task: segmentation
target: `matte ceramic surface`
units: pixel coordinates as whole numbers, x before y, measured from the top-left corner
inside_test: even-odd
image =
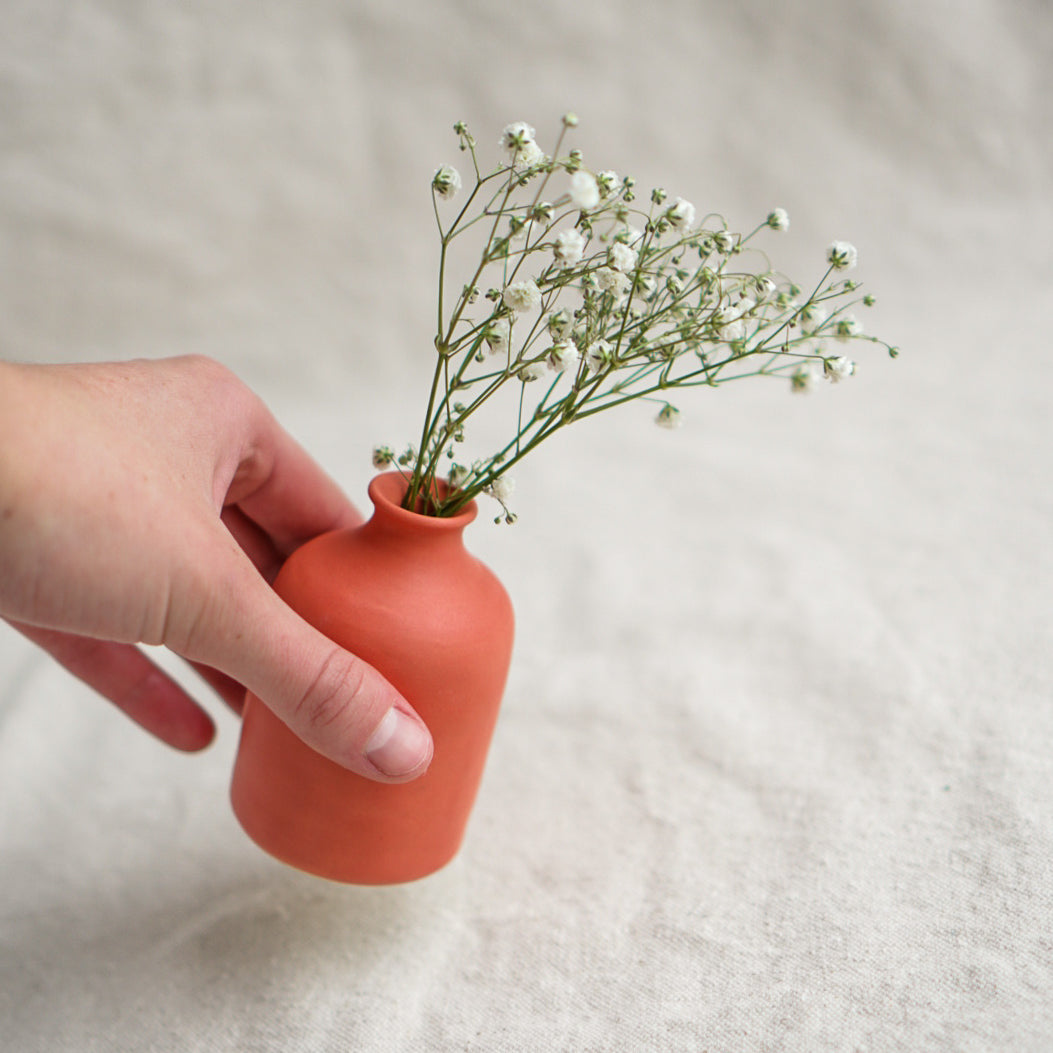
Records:
[[[321,536],[299,549],[285,564],[274,588],[295,610],[333,640],[374,665],[407,698],[428,725],[436,747],[428,772],[408,784],[379,784],[345,770],[304,744],[254,696],[248,696],[231,792],[234,811],[245,830],[266,851],[295,867],[338,881],[365,884],[396,883],[420,878],[444,866],[459,849],[482,775],[511,657],[514,614],[507,594],[493,574],[464,548],[461,532],[476,517],[474,503],[455,517],[443,519],[415,514],[398,507],[404,488],[398,472],[375,477],[368,488],[375,512],[363,527]]]

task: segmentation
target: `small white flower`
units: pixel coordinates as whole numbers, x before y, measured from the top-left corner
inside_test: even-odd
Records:
[[[502,299],[506,306],[517,313],[536,309],[540,305],[541,293],[536,283],[532,280],[512,283],[503,290]]]
[[[792,392],[806,393],[813,390],[818,380],[818,373],[813,363],[809,362],[801,365],[795,370],[791,377],[791,388]]]
[[[572,229],[561,231],[555,238],[553,244],[553,254],[557,262],[565,267],[577,264],[583,257],[585,246],[585,239],[582,233],[577,230]]]
[[[611,246],[609,254],[610,265],[616,270],[625,273],[632,271],[635,267],[637,262],[637,252],[625,244],[617,241]]]
[[[728,343],[733,343],[744,339],[746,335],[746,325],[744,321],[740,319],[736,319],[721,326],[719,332],[720,339]]]
[[[492,481],[485,489],[488,494],[503,504],[510,498],[514,491],[515,487],[515,483],[513,479],[507,475],[501,475]]]
[[[633,288],[633,298],[637,300],[645,300],[653,295],[657,287],[657,283],[653,275],[644,273],[637,275]]]
[[[435,171],[432,182],[432,188],[437,195],[445,200],[452,199],[462,187],[461,176],[455,167],[448,165],[443,165]]]
[[[534,128],[525,122],[519,121],[507,125],[502,131],[499,144],[511,154],[514,160],[517,154],[529,144],[534,144],[536,132]]]
[[[671,429],[675,429],[680,427],[682,423],[680,411],[669,404],[665,404],[656,416],[655,421],[660,427]]]
[[[617,300],[627,294],[631,286],[631,279],[625,274],[610,267],[598,268],[594,273],[597,286],[602,290],[611,293]]]
[[[777,290],[777,285],[771,278],[765,275],[757,278],[755,284],[758,300],[762,301],[766,301],[776,294]]]
[[[600,192],[595,177],[580,169],[572,175],[570,181],[569,193],[570,199],[574,206],[580,210],[586,211],[596,207],[600,200]]]
[[[513,155],[513,162],[516,166],[531,168],[545,161],[545,154],[535,142],[531,141],[526,144]]]
[[[547,361],[550,368],[556,372],[573,372],[577,370],[580,358],[578,350],[574,344],[569,342],[562,342],[553,345],[549,353]]]
[[[849,270],[856,266],[858,255],[856,248],[852,244],[842,241],[834,241],[827,250],[827,261],[837,270]]]
[[[529,383],[537,380],[544,376],[547,370],[546,362],[535,360],[521,365],[518,370],[518,376],[521,382],[525,383]]]
[[[728,231],[723,230],[717,232],[712,236],[717,248],[721,253],[726,254],[730,253],[735,247],[735,237]]]
[[[813,303],[808,303],[800,312],[798,317],[802,330],[807,333],[812,333],[819,329],[826,320],[827,316],[827,312],[817,305]]]
[[[729,341],[740,339],[745,335],[745,318],[756,306],[755,300],[747,297],[743,297],[734,303],[724,305],[713,314],[713,324],[720,330],[722,339]]]
[[[779,231],[784,231],[788,229],[790,224],[788,213],[783,208],[775,208],[768,216],[766,221],[768,226],[774,230]]]
[[[756,307],[755,301],[749,298],[742,298],[737,303],[724,306],[714,312],[712,319],[712,323],[718,332],[719,339],[729,343],[741,340],[746,336],[747,329],[745,320],[745,316]]]
[[[388,446],[377,446],[373,448],[372,459],[373,466],[378,469],[383,469],[388,467],[395,461],[395,455],[393,450]]]
[[[620,184],[617,174],[614,171],[608,170],[597,173],[596,178],[597,183],[601,196],[605,199],[609,197]]]
[[[593,372],[598,372],[611,362],[612,354],[611,345],[606,340],[600,339],[589,345],[585,353],[585,360],[587,368]]]
[[[456,464],[452,464],[447,474],[447,482],[452,489],[460,489],[471,474],[470,470],[464,466]]]
[[[862,333],[862,326],[854,316],[849,313],[838,318],[836,323],[835,332],[836,338],[840,341],[846,341]]]
[[[489,348],[490,352],[495,354],[507,351],[510,339],[510,323],[507,317],[503,316],[493,320],[486,328],[484,336],[485,341]]]
[[[504,129],[498,142],[510,155],[511,165],[525,167],[532,167],[540,163],[545,159],[545,155],[535,141],[535,129],[525,122],[520,121],[507,125]]]
[[[677,198],[667,211],[666,216],[671,226],[675,229],[680,230],[689,228],[695,223],[695,206],[682,198]]]
[[[551,313],[547,316],[546,323],[550,333],[555,341],[559,341],[568,334],[571,328],[572,320],[570,313],[565,307],[558,311]]]
[[[831,382],[838,382],[852,375],[855,371],[855,363],[846,357],[842,356],[837,356],[824,359],[824,374]]]

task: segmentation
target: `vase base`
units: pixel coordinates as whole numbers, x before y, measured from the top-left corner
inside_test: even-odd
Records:
[[[232,790],[231,799],[232,808],[241,828],[251,841],[273,858],[289,867],[332,882],[363,886],[387,886],[412,883],[433,875],[447,866],[456,858],[462,845],[458,843],[452,850],[434,858],[425,860],[415,857],[411,862],[391,857],[390,853],[372,853],[366,847],[354,858],[346,850],[341,858],[335,858],[330,846],[316,846],[319,850],[311,851],[304,845],[289,846],[285,837],[275,837],[267,822],[258,823],[253,820],[254,809],[244,807]]]

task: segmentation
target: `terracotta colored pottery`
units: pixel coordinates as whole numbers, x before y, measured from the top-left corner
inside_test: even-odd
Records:
[[[398,472],[376,476],[368,486],[375,513],[363,527],[321,536],[301,547],[285,564],[274,586],[287,603],[327,636],[375,666],[410,702],[431,730],[435,753],[427,773],[412,782],[394,785],[376,783],[343,769],[308,747],[251,694],[247,700],[231,792],[234,812],[248,834],[269,853],[296,867],[333,880],[362,884],[388,884],[418,879],[444,866],[458,851],[482,775],[511,657],[514,614],[507,594],[493,574],[463,547],[462,532],[477,514],[474,502],[453,518],[437,518],[410,512],[398,506],[406,487]]]

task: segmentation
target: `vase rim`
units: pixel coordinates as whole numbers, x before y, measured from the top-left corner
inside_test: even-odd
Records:
[[[373,476],[368,485],[368,494],[376,509],[383,509],[386,514],[413,526],[417,529],[462,529],[476,518],[477,506],[474,499],[466,504],[454,516],[431,516],[403,508],[400,504],[409,484],[406,478],[400,471],[390,471]],[[443,496],[449,489],[446,479],[436,479],[436,487]]]

